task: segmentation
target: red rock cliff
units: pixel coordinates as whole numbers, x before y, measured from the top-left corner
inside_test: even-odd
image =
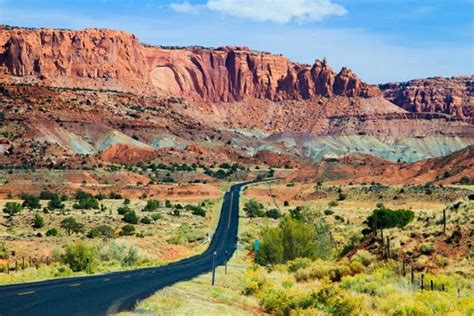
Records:
[[[213,49],[192,48],[174,49],[165,49],[141,45],[135,36],[125,32],[95,29],[88,29],[81,31],[38,29],[16,29],[0,27],[0,75],[2,79],[13,79],[25,82],[40,81],[44,84],[57,86],[105,88],[145,93],[155,92],[184,98],[197,101],[222,102],[237,101],[254,98],[262,98],[274,100],[297,99],[309,99],[315,96],[335,96],[368,97],[382,95],[378,88],[362,82],[351,70],[344,68],[338,73],[334,72],[325,61],[317,60],[313,66],[294,63],[283,57],[255,51],[240,47],[228,47]]]
[[[36,30],[0,28],[0,74],[17,77],[24,81],[40,79],[45,83],[57,86],[76,87],[104,87],[122,89],[136,89],[148,81],[148,74],[140,43],[135,36],[125,32],[97,29],[88,29],[80,31],[41,29]]]
[[[446,78],[438,77],[434,78],[413,80],[405,83],[390,83],[380,86],[384,93],[385,98],[405,109],[411,112],[439,112],[457,116],[468,121],[474,122],[474,80],[472,76],[470,77],[458,77]]]

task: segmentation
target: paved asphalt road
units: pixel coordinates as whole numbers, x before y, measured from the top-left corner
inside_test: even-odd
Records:
[[[221,265],[225,260],[225,249],[230,257],[236,248],[238,225],[239,192],[244,183],[232,186],[229,191],[225,193],[219,222],[208,249],[202,254],[160,267],[157,267],[92,276],[67,278],[46,281],[4,286],[0,286],[0,315],[33,315],[37,316],[46,315],[103,315],[133,308],[138,301],[147,297],[162,288],[212,270],[213,252],[217,252],[216,264]]]

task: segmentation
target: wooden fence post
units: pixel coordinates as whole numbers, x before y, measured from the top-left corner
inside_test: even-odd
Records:
[[[447,233],[446,232],[446,209],[443,209],[443,234]]]
[[[411,265],[411,280],[412,286],[414,283],[414,272],[413,265]]]
[[[390,248],[390,236],[387,236],[387,256],[390,260],[391,257]]]
[[[423,292],[424,288],[424,274],[421,274],[421,289]]]

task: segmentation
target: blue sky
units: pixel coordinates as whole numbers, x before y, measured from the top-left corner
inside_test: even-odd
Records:
[[[199,1],[169,0],[118,0],[40,1],[0,0],[0,23],[19,26],[81,29],[88,27],[99,27],[124,30],[134,33],[145,43],[167,45],[196,45],[209,46],[240,45],[284,55],[297,62],[311,63],[317,58],[327,57],[333,68],[338,71],[342,66],[349,66],[363,79],[372,83],[379,83],[435,76],[471,75],[474,71],[474,0],[391,0],[203,0]]]

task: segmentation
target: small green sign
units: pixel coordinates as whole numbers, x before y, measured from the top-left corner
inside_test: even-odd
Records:
[[[260,243],[259,240],[255,240],[254,243],[254,249],[257,253],[258,252],[260,247]]]

